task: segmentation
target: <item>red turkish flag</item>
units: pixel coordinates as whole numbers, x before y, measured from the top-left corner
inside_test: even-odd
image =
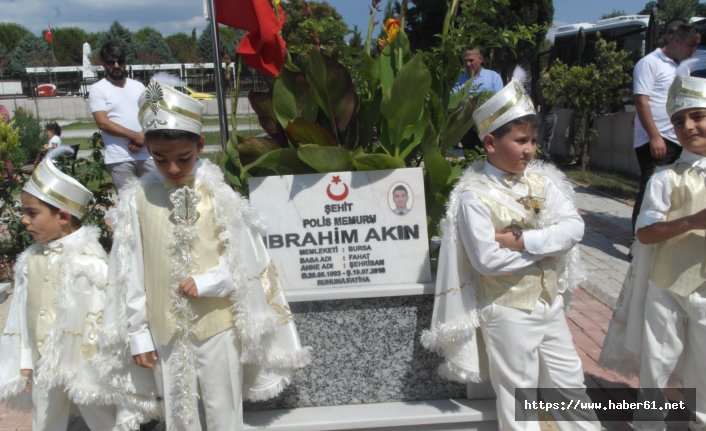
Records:
[[[244,37],[235,52],[240,54],[246,64],[266,74],[277,77],[284,63],[286,44],[279,33],[284,23],[284,14],[282,8],[277,5],[279,17],[274,12],[271,0],[215,0],[216,21],[231,27],[247,30],[248,34]]]
[[[53,43],[53,35],[52,35],[50,26],[49,25],[44,35],[45,40],[49,43]]]

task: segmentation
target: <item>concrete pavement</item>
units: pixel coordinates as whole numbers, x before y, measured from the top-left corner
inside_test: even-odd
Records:
[[[628,380],[614,373],[601,369],[596,363],[607,327],[612,314],[611,307],[615,303],[629,264],[627,256],[628,248],[631,238],[630,225],[631,205],[604,195],[594,193],[578,184],[575,188],[577,205],[586,223],[586,231],[580,246],[589,276],[589,280],[576,290],[572,307],[567,313],[567,319],[573,335],[575,344],[582,360],[587,386],[608,389],[636,387],[636,379]],[[31,420],[29,414],[13,413],[0,404],[0,431],[31,430]],[[626,423],[604,423],[605,429],[612,430],[628,430],[632,428]],[[86,429],[82,421],[76,419],[69,428],[72,431],[82,431]],[[5,315],[2,310],[6,310],[9,300],[0,306],[0,322],[4,325]],[[555,424],[546,422],[541,424],[543,430],[557,429]]]

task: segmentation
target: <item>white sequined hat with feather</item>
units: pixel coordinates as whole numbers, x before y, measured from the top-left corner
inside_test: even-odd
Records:
[[[73,148],[61,146],[49,152],[34,170],[29,180],[23,187],[23,191],[32,195],[38,199],[60,209],[64,209],[79,219],[87,212],[87,207],[93,196],[91,192],[74,178],[60,171],[54,164],[53,159],[64,153],[73,153]]]
[[[163,129],[188,131],[201,136],[203,126],[203,115],[205,108],[203,104],[195,99],[178,91],[172,86],[181,84],[176,77],[164,74],[159,74],[154,76],[147,86],[145,91],[138,100],[139,109],[138,118],[144,132]]]
[[[508,84],[474,111],[472,115],[475,124],[478,130],[481,141],[485,135],[492,132],[507,123],[515,119],[531,114],[536,114],[531,98],[525,91],[523,85],[526,75],[525,71],[518,66],[513,73],[513,77]]]

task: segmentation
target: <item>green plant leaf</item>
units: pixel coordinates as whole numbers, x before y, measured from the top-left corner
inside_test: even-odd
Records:
[[[379,59],[373,59],[368,53],[364,53],[362,57],[362,61],[361,74],[365,85],[366,97],[362,97],[361,99],[372,98],[379,86],[380,80],[380,70]]]
[[[440,149],[444,153],[458,143],[463,137],[473,126],[473,122],[472,115],[475,107],[469,99],[465,101],[449,115],[446,122],[440,132]]]
[[[336,141],[327,130],[320,126],[303,118],[295,118],[286,129],[286,132],[295,146],[299,146],[303,144],[313,144],[321,146],[336,146]]]
[[[383,96],[389,96],[395,78],[396,72],[394,65],[392,49],[387,45],[382,51],[378,57],[380,86],[383,94]]]
[[[249,91],[248,98],[251,106],[257,115],[261,127],[271,136],[278,134],[278,124],[273,107],[272,92],[263,92]]]
[[[313,122],[316,118],[318,107],[309,87],[306,77],[303,73],[291,71],[283,67],[281,74],[274,82],[273,95],[273,109],[281,126],[285,129],[294,118],[301,117]]]
[[[255,161],[243,167],[243,170],[247,172],[255,168],[267,169],[281,175],[290,175],[315,172],[309,166],[301,161],[297,156],[298,150],[293,148],[280,148],[266,153]]]
[[[349,72],[344,66],[317,50],[313,50],[311,54],[308,75],[308,79],[315,98],[319,106],[336,127],[332,134],[337,138],[337,130],[345,130],[357,108],[357,98]]]
[[[433,130],[430,126],[424,135],[422,142],[422,149],[426,174],[429,179],[429,193],[433,194],[439,193],[446,187],[451,170],[450,165],[442,153],[437,143],[437,137]]]
[[[237,151],[237,156],[241,161],[242,164],[247,164],[253,162],[263,155],[273,150],[281,148],[274,140],[268,138],[239,136],[238,143],[235,147]],[[226,152],[229,158],[233,158],[232,150],[233,152],[232,145],[226,145]]]
[[[370,154],[361,152],[354,156],[352,162],[354,168],[359,171],[379,170],[390,169],[398,169],[406,167],[404,160],[399,158],[393,157],[386,154]]]
[[[421,56],[416,56],[403,66],[395,78],[389,97],[383,96],[381,107],[381,114],[386,118],[390,142],[395,154],[405,157],[420,141],[425,126],[422,121],[425,107],[425,99],[431,84],[431,75],[422,60]]]
[[[348,171],[352,169],[352,153],[344,148],[338,147],[324,147],[316,145],[302,145],[297,151],[298,158],[311,167],[317,172],[325,172]]]

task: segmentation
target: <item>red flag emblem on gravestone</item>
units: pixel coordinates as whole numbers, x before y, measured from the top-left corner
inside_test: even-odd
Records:
[[[44,35],[45,40],[49,43],[53,43],[53,35],[52,35],[50,26],[49,25]]]
[[[248,32],[235,51],[242,56],[244,62],[255,69],[272,76],[277,77],[284,63],[286,44],[279,33],[284,23],[284,14],[282,9],[279,5],[279,1],[275,1],[278,13],[275,13],[271,0],[215,0],[215,7],[216,21],[231,27],[247,30]]]
[[[345,199],[348,195],[349,191],[348,185],[339,178],[341,177],[335,174],[332,178],[331,183],[327,186],[326,191],[329,198],[335,201],[341,201]]]

